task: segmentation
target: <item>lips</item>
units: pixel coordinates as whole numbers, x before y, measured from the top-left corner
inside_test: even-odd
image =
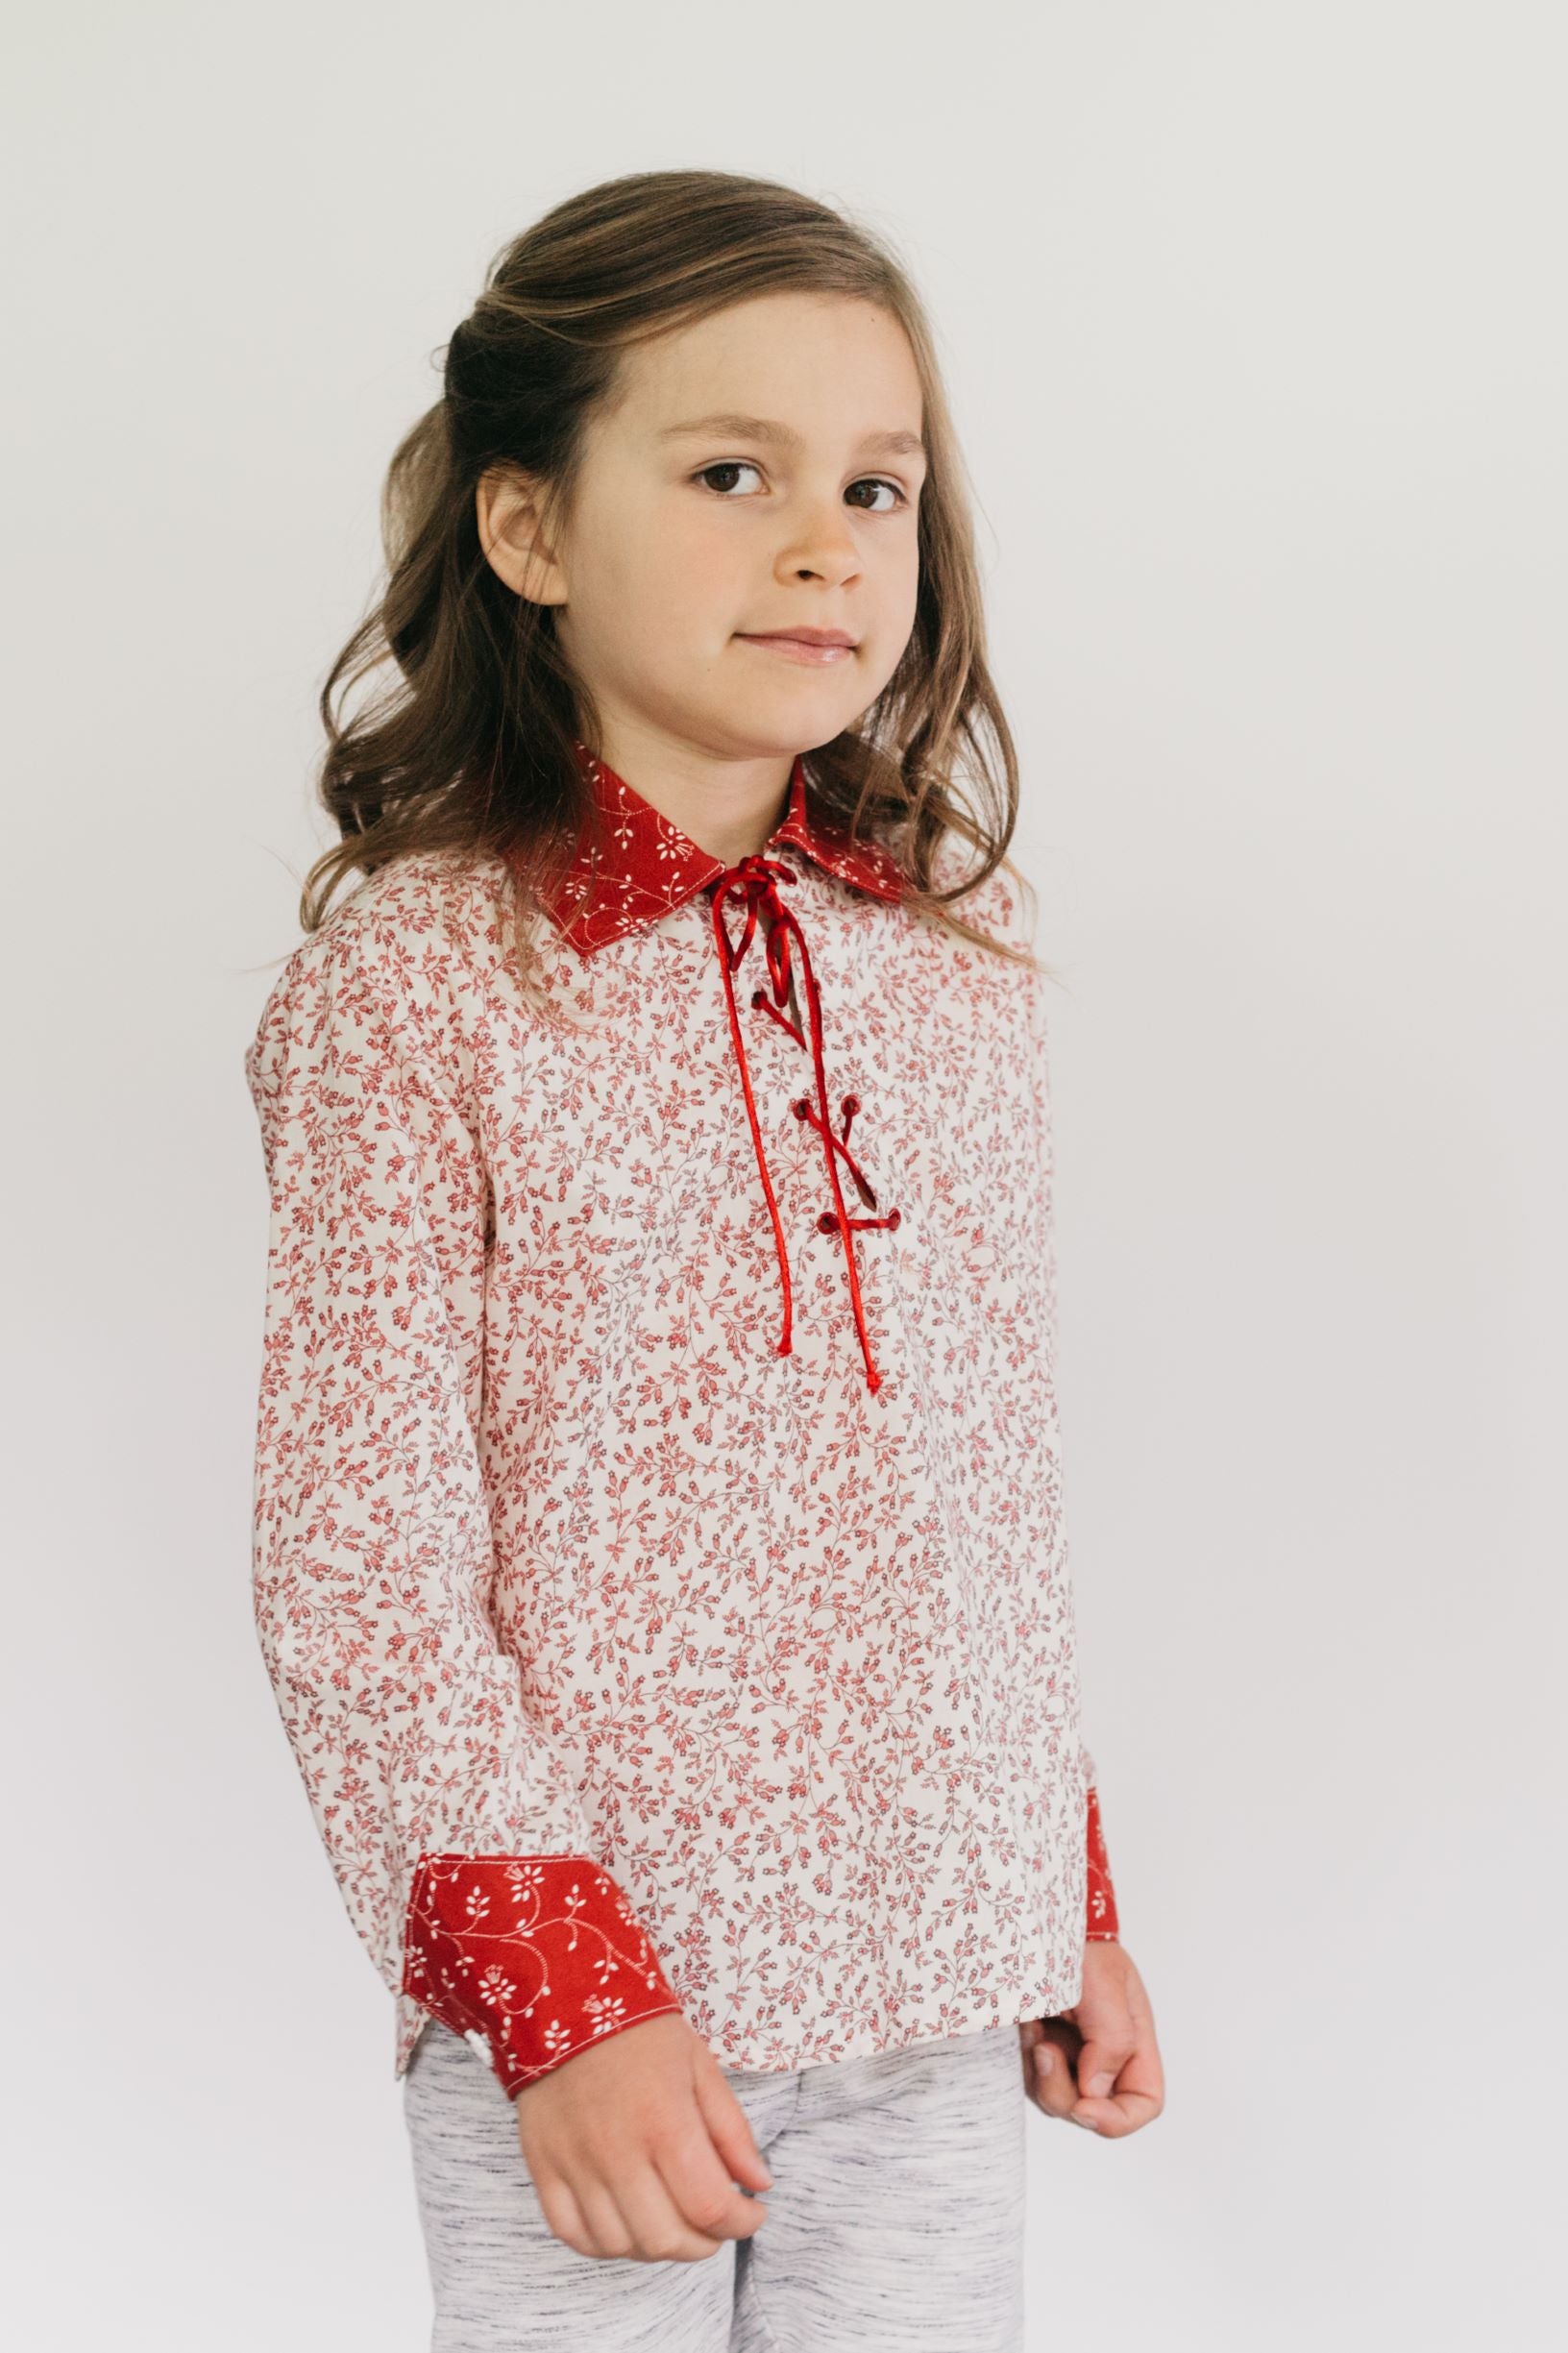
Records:
[[[837,666],[847,662],[856,645],[846,632],[823,630],[812,631],[799,630],[786,633],[742,633],[742,640],[793,663],[816,667]]]
[[[772,632],[741,633],[753,642],[796,642],[813,646],[853,648],[857,642],[847,630],[800,626]]]

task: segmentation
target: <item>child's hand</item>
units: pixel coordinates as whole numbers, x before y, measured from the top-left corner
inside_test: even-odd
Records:
[[[1139,1974],[1122,1946],[1114,1940],[1086,1940],[1080,1998],[1072,2008],[1055,2016],[1021,2022],[1018,2030],[1026,2089],[1036,2104],[1052,2117],[1067,2118],[1108,2137],[1122,2137],[1154,2120],[1164,2108],[1164,2082],[1150,2006]]]
[[[670,2012],[643,2021],[585,2048],[524,2088],[515,2097],[520,2146],[550,2228],[564,2243],[588,2256],[691,2262],[715,2253],[725,2240],[750,2236],[767,2217],[768,2207],[735,2189],[735,2181],[766,2189],[772,2177],[757,2148],[747,2119],[710,2048],[682,2017]]]

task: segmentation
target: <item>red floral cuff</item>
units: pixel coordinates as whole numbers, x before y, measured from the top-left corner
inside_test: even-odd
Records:
[[[494,2071],[509,2096],[594,2042],[652,2016],[681,2010],[653,1949],[616,1882],[584,1856],[439,1853],[420,1856],[408,1900],[402,1990],[455,2033],[483,2040]]]
[[[1087,1802],[1087,1939],[1111,1942],[1119,1936],[1117,1914],[1096,1789],[1089,1789]]]

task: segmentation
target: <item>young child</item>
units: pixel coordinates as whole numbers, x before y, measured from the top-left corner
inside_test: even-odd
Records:
[[[1013,744],[989,673],[962,466],[919,301],[893,255],[839,213],[776,183],[698,170],[629,175],[564,202],[505,249],[447,351],[445,391],[392,461],[386,593],[328,679],[323,797],[343,837],[306,880],[303,925],[247,1053],[273,1208],[256,1479],[255,1611],[281,1713],[346,1906],[388,1989],[440,2347],[1015,2349],[1021,2344],[1024,2102],[1117,2137],[1160,2113],[1164,2084],[1145,1991],[1121,1943],[1081,1714],[1058,1434],[1051,1140],[1041,970],[1025,942]],[[395,686],[349,722],[331,695],[391,656]]]

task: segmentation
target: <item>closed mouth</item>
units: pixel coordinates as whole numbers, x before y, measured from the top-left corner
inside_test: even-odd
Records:
[[[754,642],[798,643],[814,647],[851,650],[859,643],[845,632],[801,628],[768,632],[744,632],[740,634]]]

